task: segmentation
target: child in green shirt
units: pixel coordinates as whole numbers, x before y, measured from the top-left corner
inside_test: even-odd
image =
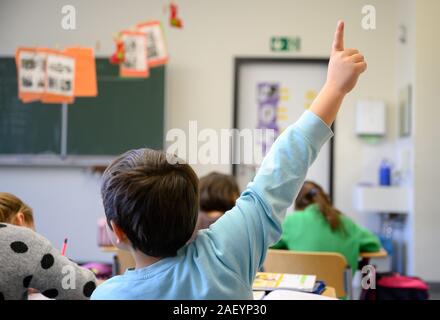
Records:
[[[296,251],[329,252],[336,252],[341,254],[346,257],[348,263],[352,269],[353,273],[357,270],[359,256],[360,252],[372,252],[379,251],[381,247],[379,240],[373,233],[357,225],[349,218],[345,216],[332,206],[330,199],[320,186],[310,181],[306,181],[301,189],[295,202],[295,207],[296,211],[285,218],[282,229],[282,236],[280,240],[273,248],[278,249],[286,249]]]

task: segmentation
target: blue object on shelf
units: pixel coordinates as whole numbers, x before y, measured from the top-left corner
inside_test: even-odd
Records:
[[[379,238],[382,246],[390,257],[391,256],[393,255],[393,242],[392,238],[383,235],[379,235]]]
[[[391,165],[388,160],[383,160],[381,163],[379,171],[379,182],[380,186],[390,186],[391,184]]]

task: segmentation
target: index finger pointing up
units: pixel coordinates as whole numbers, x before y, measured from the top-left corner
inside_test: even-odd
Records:
[[[339,21],[337,25],[336,31],[334,37],[333,46],[332,50],[335,51],[343,51],[344,49],[344,23],[343,21]]]

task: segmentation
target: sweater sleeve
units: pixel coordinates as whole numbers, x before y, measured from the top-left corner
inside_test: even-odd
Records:
[[[364,228],[356,223],[351,219],[345,215],[342,215],[342,219],[344,220],[344,225],[349,228],[351,235],[356,238],[357,242],[359,245],[359,252],[378,252],[381,248],[381,244],[379,238],[374,234],[370,231],[368,229]]]
[[[62,255],[58,250],[53,247],[47,239],[28,228],[14,226],[9,224],[0,224],[0,260],[1,264],[0,283],[0,298],[3,294],[4,299],[27,299],[27,288],[32,288],[37,290],[46,297],[56,299],[88,299],[91,295],[96,286],[96,279],[94,275],[91,271],[81,267]]]
[[[380,250],[381,248],[381,244],[377,236],[365,228],[359,227],[359,233],[358,231],[359,236],[360,252],[376,252]]]
[[[243,279],[250,286],[256,273],[262,266],[268,247],[278,241],[281,235],[281,222],[287,209],[295,198],[305,178],[308,169],[315,159],[321,147],[333,135],[330,129],[319,117],[307,110],[296,123],[285,130],[277,139],[262,164],[256,176],[236,202],[236,206],[210,227],[205,233],[206,237],[211,243],[211,249],[222,264],[235,272],[239,279]]]
[[[29,286],[36,289],[49,298],[64,300],[80,300],[89,299],[91,295],[96,287],[96,279],[93,273],[89,270],[81,267],[64,256],[56,249],[52,246],[48,240],[34,232],[32,241],[34,254],[33,259],[33,265],[34,269]]]
[[[281,239],[276,243],[272,246],[269,248],[274,249],[287,249],[287,246],[282,236]]]

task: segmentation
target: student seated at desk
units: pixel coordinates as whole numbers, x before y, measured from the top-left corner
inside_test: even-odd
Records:
[[[276,242],[281,235],[281,222],[288,207],[302,185],[308,170],[321,148],[332,136],[331,127],[345,95],[353,89],[360,75],[367,68],[363,56],[356,50],[343,48],[343,23],[339,23],[336,31],[326,84],[310,107],[295,124],[287,128],[276,140],[256,176],[236,202],[235,206],[207,229],[201,230],[194,241],[187,243],[194,231],[198,214],[198,178],[191,167],[175,156],[148,149],[131,150],[117,158],[105,171],[101,188],[105,213],[113,241],[118,248],[130,251],[135,259],[136,267],[101,284],[93,293],[92,299],[253,299],[252,286],[256,273],[262,266],[268,247]]]
[[[59,299],[88,299],[91,295],[96,286],[96,280],[94,274],[90,271],[80,267],[65,257],[42,236],[34,232],[34,223],[32,209],[15,196],[8,193],[0,193],[0,300],[16,300],[28,298],[29,288],[33,288],[48,298]],[[63,279],[70,280],[66,276],[73,273],[76,282],[63,287]]]
[[[306,181],[300,191],[295,201],[295,207],[296,211],[286,216],[283,225],[283,230],[281,240],[272,248],[277,249],[286,249],[296,251],[327,252],[336,252],[345,256],[354,273],[357,269],[359,256],[360,252],[375,252],[381,249],[380,241],[373,233],[355,224],[352,220],[340,213],[337,209],[333,207],[329,197],[318,184],[310,181]]]
[[[202,229],[206,229],[226,212],[233,208],[237,199],[240,195],[239,188],[233,176],[214,172],[213,172],[199,179],[199,200],[200,208],[196,228],[196,232]]]

